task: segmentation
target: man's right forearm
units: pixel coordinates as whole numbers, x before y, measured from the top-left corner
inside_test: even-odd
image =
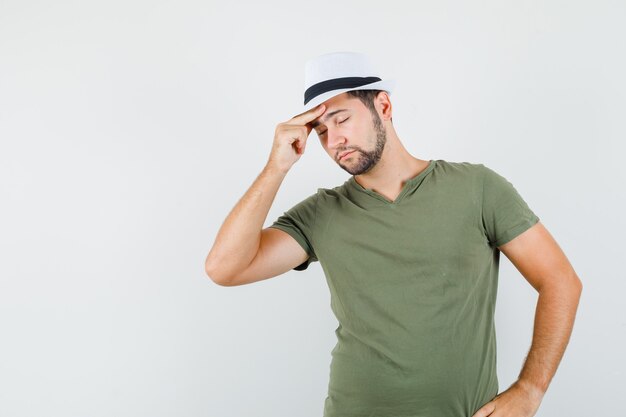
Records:
[[[225,281],[247,267],[255,257],[259,248],[262,228],[274,199],[287,172],[267,164],[254,182],[228,215],[219,230],[214,243],[206,259],[205,266],[207,274],[214,280]]]

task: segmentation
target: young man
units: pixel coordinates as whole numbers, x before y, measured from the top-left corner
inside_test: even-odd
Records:
[[[475,417],[534,416],[561,359],[570,336],[581,291],[583,286],[562,250],[510,182],[483,164],[418,159],[406,152],[393,126],[390,95],[394,82],[379,79],[365,55],[338,51],[307,62],[305,111],[277,127],[272,150],[265,169],[227,217],[206,260],[206,273],[217,283],[230,286],[248,284],[293,270],[305,270],[311,262],[320,261],[331,293],[331,307],[338,320],[337,343],[332,352],[328,393],[324,406],[324,417],[369,416],[428,416]],[[507,256],[539,294],[532,346],[519,378],[508,389],[498,394],[494,316],[500,251]],[[309,134],[314,128],[326,153],[352,176],[340,186],[318,190],[285,212],[269,228],[261,229],[283,177],[303,154]]]

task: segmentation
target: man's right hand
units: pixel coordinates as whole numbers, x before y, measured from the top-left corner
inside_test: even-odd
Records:
[[[321,104],[303,113],[297,115],[286,122],[279,123],[276,128],[273,144],[270,156],[267,165],[286,173],[296,161],[298,161],[305,149],[307,139],[312,129],[309,123],[320,116],[325,111],[325,106]]]

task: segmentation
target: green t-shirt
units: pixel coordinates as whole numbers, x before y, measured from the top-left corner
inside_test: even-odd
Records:
[[[511,240],[539,221],[511,183],[483,164],[430,160],[427,168],[406,182],[401,192],[393,202],[373,190],[362,187],[352,176],[343,184],[331,189],[320,189],[285,212],[270,226],[288,232],[311,256],[294,270],[306,270],[311,261],[319,261],[329,286],[332,309],[339,323],[335,331],[337,343],[331,353],[328,392],[324,406],[324,417],[468,417],[496,396],[499,389],[496,371],[496,342],[494,320],[500,253],[497,247]]]

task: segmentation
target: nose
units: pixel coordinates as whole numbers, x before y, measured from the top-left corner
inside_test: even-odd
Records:
[[[327,131],[327,145],[330,149],[334,149],[344,143],[345,143],[345,137],[339,132],[334,129],[329,127]]]

